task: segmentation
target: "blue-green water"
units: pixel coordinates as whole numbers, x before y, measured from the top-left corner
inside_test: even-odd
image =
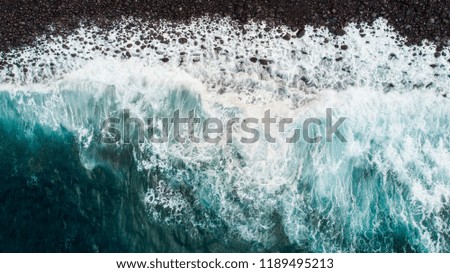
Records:
[[[117,99],[109,86],[102,90],[95,90],[96,96],[86,90],[61,90],[53,94],[17,93],[13,96],[5,92],[1,93],[1,123],[2,209],[2,249],[8,251],[320,251],[390,252],[395,251],[447,251],[449,246],[448,227],[449,161],[445,159],[450,155],[448,121],[450,109],[445,98],[425,94],[395,95],[366,93],[379,99],[378,103],[358,98],[358,105],[343,106],[337,101],[334,109],[347,117],[343,132],[347,139],[346,143],[339,142],[311,144],[300,142],[293,144],[260,142],[250,145],[237,142],[229,144],[130,143],[101,144],[101,121],[106,110],[113,109],[113,116],[121,117],[121,109],[113,102]],[[149,102],[144,109],[149,116],[165,116],[151,112],[158,107],[163,112],[175,107],[187,111],[193,106],[202,109],[201,98],[185,90],[167,92],[159,90],[161,101]],[[362,90],[339,93],[347,103],[353,105],[352,97]],[[385,110],[377,115],[372,113],[378,106]],[[299,115],[320,115],[319,110]],[[57,112],[59,120],[51,120]],[[227,113],[231,110],[218,107]],[[168,105],[158,105],[162,101]]]

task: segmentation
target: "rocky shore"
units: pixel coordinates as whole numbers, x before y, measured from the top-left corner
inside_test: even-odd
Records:
[[[342,28],[350,22],[371,22],[379,17],[384,17],[393,25],[400,34],[408,38],[409,43],[418,44],[425,39],[435,42],[441,47],[447,44],[450,38],[450,0],[387,0],[373,1],[343,0],[339,1],[333,0],[279,0],[275,1],[265,0],[244,1],[240,0],[225,1],[197,0],[161,0],[147,1],[125,0],[89,0],[85,1],[71,0],[16,1],[0,0],[0,20],[2,24],[0,28],[0,52],[24,45],[31,45],[37,36],[44,35],[69,33],[81,23],[88,24],[95,24],[106,28],[123,16],[131,16],[149,21],[163,19],[168,19],[174,21],[185,21],[191,18],[207,15],[214,16],[228,16],[242,22],[250,20],[264,20],[276,24],[284,24],[296,29],[301,29],[306,25],[325,26],[338,35],[342,33]]]

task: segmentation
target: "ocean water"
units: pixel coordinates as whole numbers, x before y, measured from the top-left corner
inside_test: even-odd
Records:
[[[371,26],[350,24],[343,36],[334,36],[325,29],[306,27],[303,37],[295,37],[296,31],[285,27],[269,27],[260,21],[241,26],[228,19],[197,19],[184,26],[162,21],[157,26],[126,18],[107,31],[82,26],[70,37],[41,37],[33,47],[22,48],[0,56],[11,64],[0,71],[0,193],[1,198],[0,247],[1,251],[82,252],[236,252],[269,251],[338,252],[450,252],[450,77],[449,48],[444,48],[440,57],[434,57],[435,45],[425,42],[420,46],[410,46],[381,18]],[[110,117],[122,118],[125,109],[136,119],[171,117],[175,109],[185,116],[193,109],[200,119],[215,117],[224,120],[232,118],[262,117],[267,109],[277,118],[290,117],[295,121],[282,132],[274,133],[275,143],[261,139],[252,145],[239,142],[245,133],[235,129],[231,143],[153,143],[146,136],[143,142],[107,144],[103,142],[102,121]],[[334,120],[346,117],[340,130],[347,141],[285,143],[285,139],[309,117],[326,121],[326,108],[331,108]],[[315,131],[324,135],[324,127]],[[283,39],[287,32],[293,37]]]

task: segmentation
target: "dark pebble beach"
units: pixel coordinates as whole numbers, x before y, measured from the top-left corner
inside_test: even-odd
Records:
[[[53,34],[68,34],[81,23],[88,24],[94,24],[106,28],[124,16],[132,16],[143,20],[154,21],[161,19],[167,19],[176,22],[189,20],[190,18],[204,16],[228,16],[243,23],[249,20],[264,21],[275,24],[283,24],[301,31],[305,25],[322,26],[328,27],[332,33],[339,35],[343,33],[342,28],[351,22],[372,22],[379,17],[385,18],[403,36],[408,37],[408,43],[419,44],[425,39],[438,44],[438,49],[447,44],[450,37],[450,1],[446,0],[416,0],[412,1],[406,0],[360,1],[352,0],[330,1],[301,0],[293,1],[286,0],[272,1],[266,0],[246,1],[174,0],[136,1],[98,0],[80,1],[72,0],[52,1],[48,0],[40,1],[20,1],[1,0],[0,19],[2,25],[0,29],[0,51],[4,52],[16,47],[31,45],[37,36]]]

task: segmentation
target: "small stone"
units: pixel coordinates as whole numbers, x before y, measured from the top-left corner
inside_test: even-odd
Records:
[[[338,29],[337,31],[336,29],[336,35],[341,36],[345,35],[346,33],[346,31],[342,29]]]
[[[332,25],[336,23],[337,22],[337,18],[335,17],[333,17],[329,19],[328,22],[328,23]]]
[[[250,61],[254,63],[257,61],[257,58],[253,57],[252,58],[251,56]]]
[[[299,38],[303,37],[305,34],[305,30],[303,29],[299,30],[298,30],[296,34],[296,37]]]
[[[286,33],[282,38],[285,40],[290,40],[291,37],[289,33]]]
[[[397,54],[391,53],[388,58],[389,58],[389,60],[397,59],[399,58],[395,55]]]

